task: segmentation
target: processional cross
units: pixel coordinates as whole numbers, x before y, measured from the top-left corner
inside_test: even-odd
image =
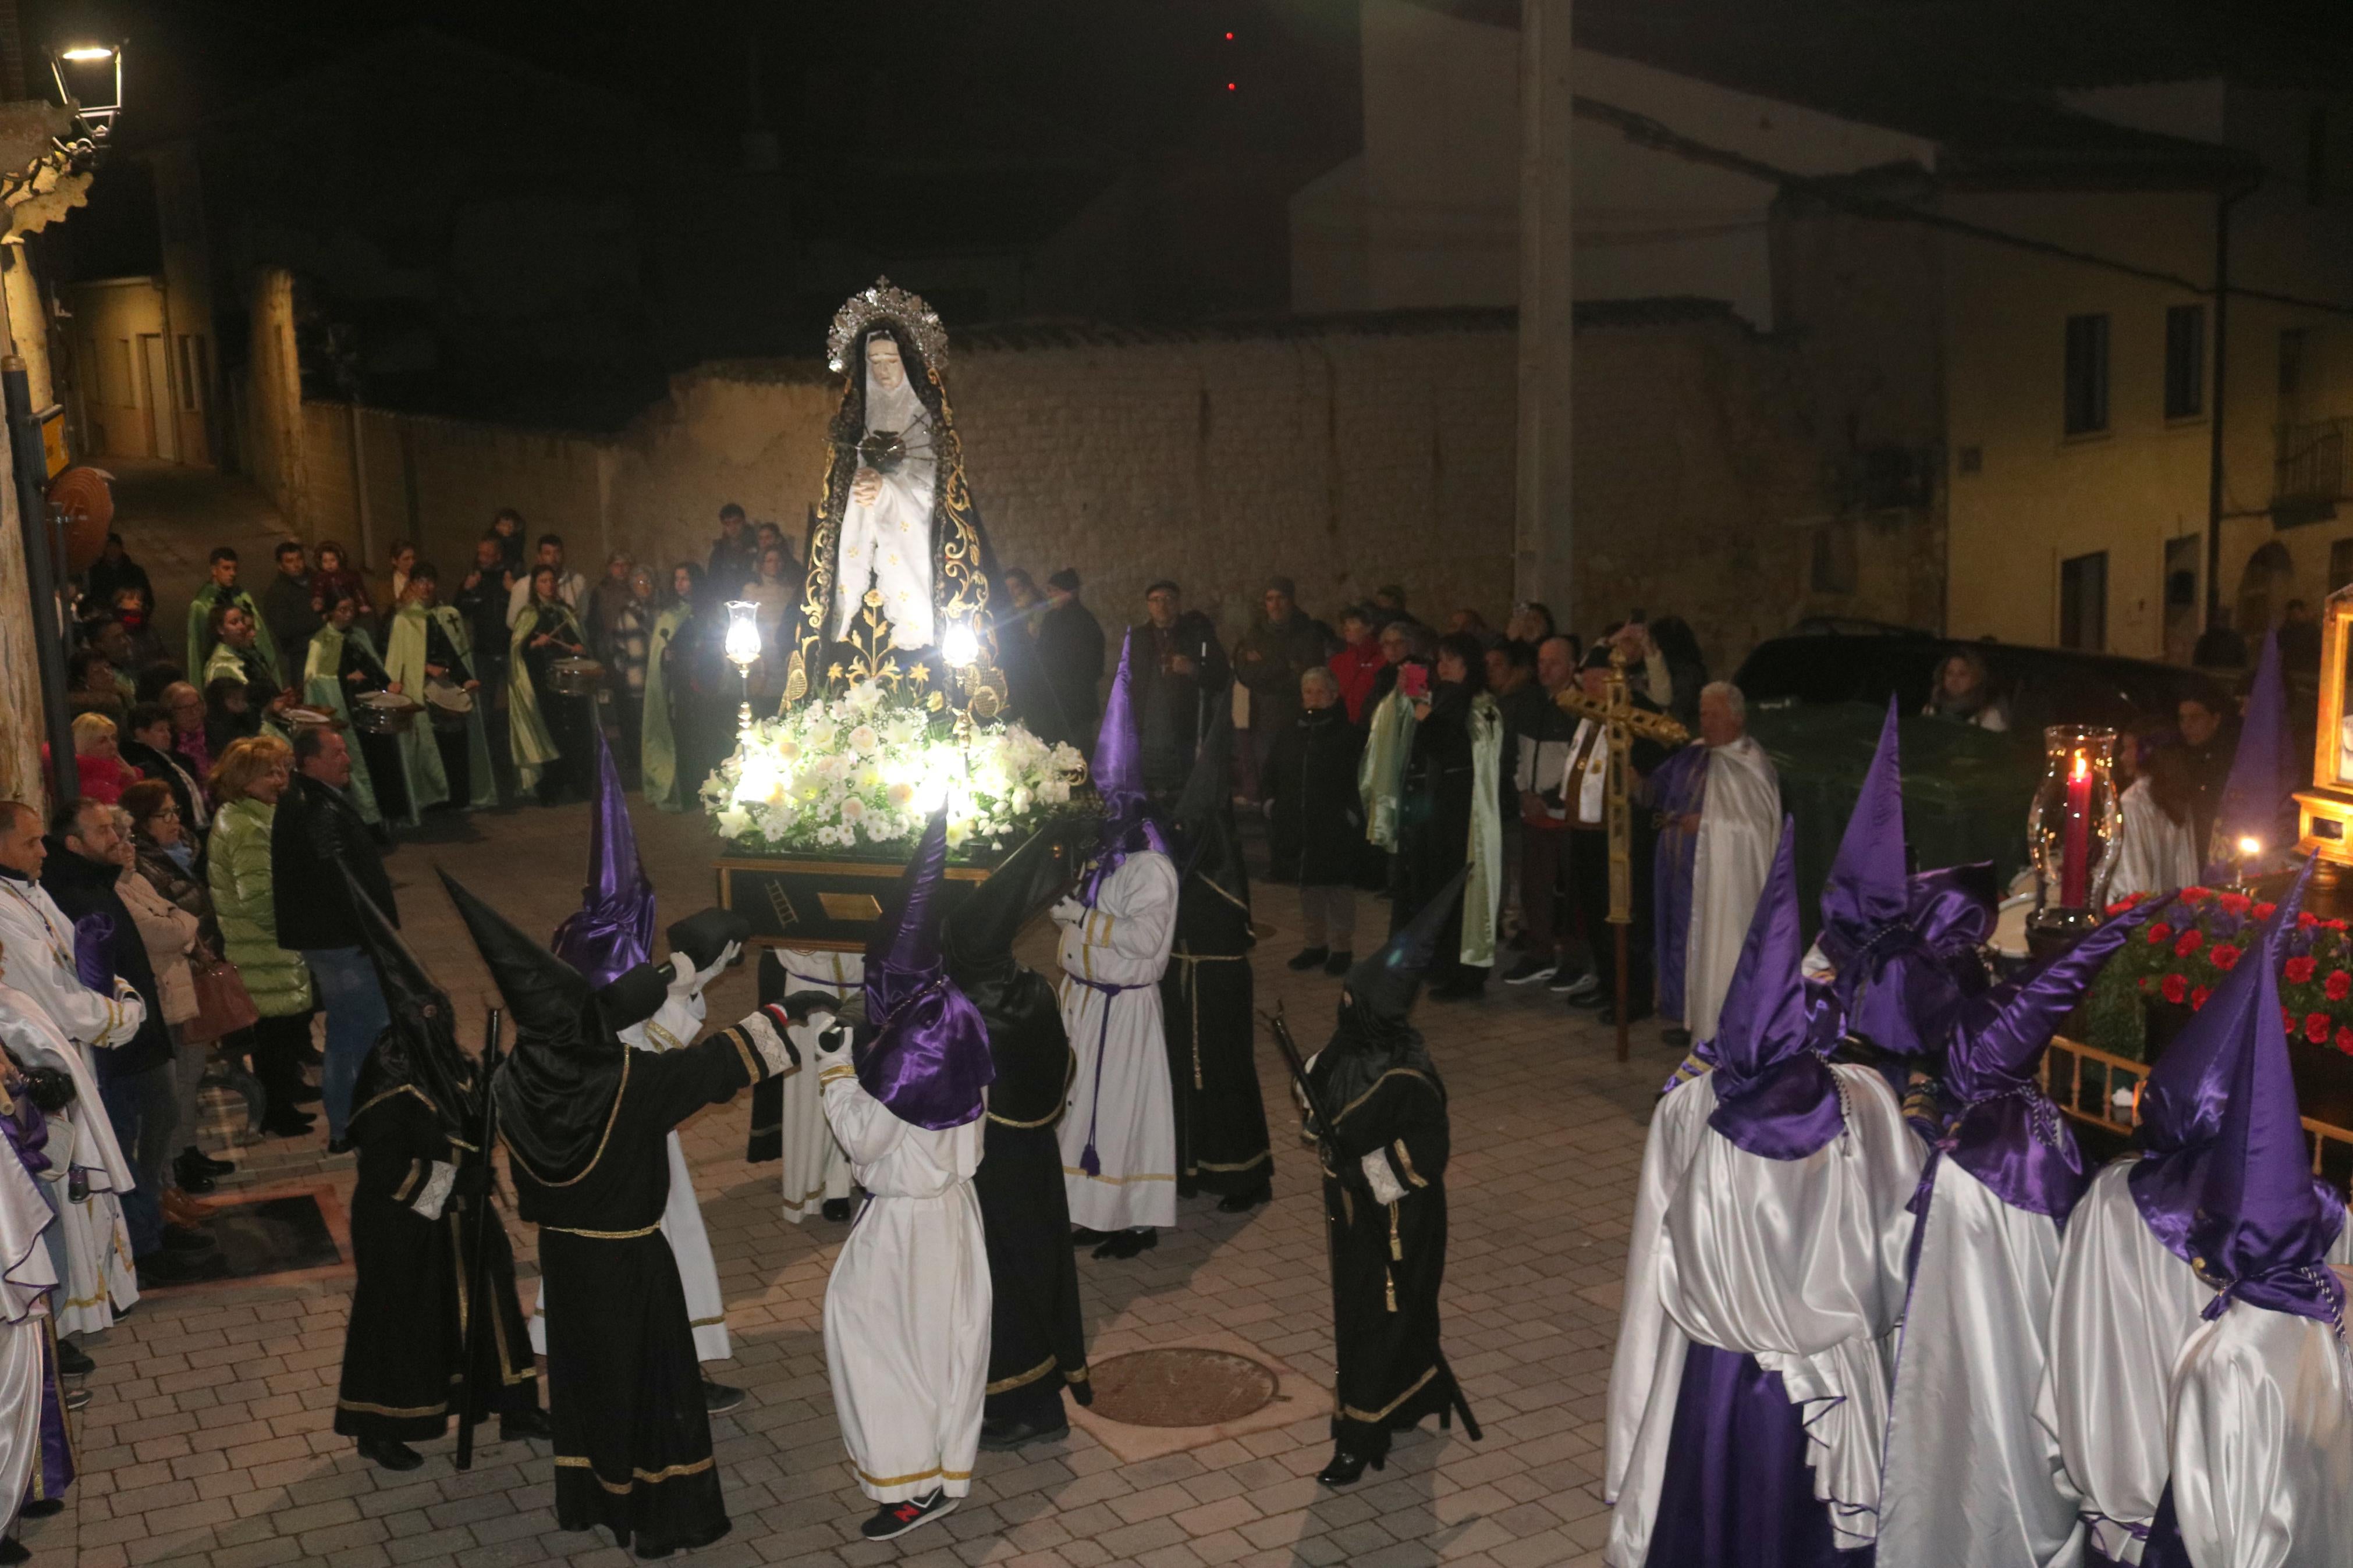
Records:
[[[1608,922],[1614,927],[1616,1060],[1629,1060],[1629,927],[1630,923],[1630,810],[1629,753],[1632,738],[1639,736],[1672,747],[1687,742],[1690,732],[1672,718],[1634,707],[1627,679],[1624,650],[1613,646],[1605,698],[1597,703],[1573,683],[1556,695],[1555,703],[1561,710],[1600,724],[1608,743],[1606,783],[1609,887]]]

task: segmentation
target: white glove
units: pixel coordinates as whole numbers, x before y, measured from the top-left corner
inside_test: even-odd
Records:
[[[431,1163],[429,1173],[419,1194],[409,1205],[415,1213],[430,1221],[438,1219],[453,1187],[458,1167],[449,1163],[436,1161]]]
[[[734,961],[741,951],[741,943],[730,942],[708,969],[698,972],[691,971],[691,957],[682,953],[673,955],[673,969],[687,972],[671,982],[672,994],[678,994],[682,984],[687,994],[697,996],[723,971]]]
[[[1088,907],[1072,896],[1066,895],[1051,907],[1050,917],[1056,924],[1067,927],[1077,924],[1083,921],[1090,912]]]
[[[1388,1163],[1386,1150],[1377,1150],[1362,1157],[1360,1164],[1377,1201],[1385,1205],[1398,1202],[1405,1194],[1405,1188],[1396,1178]]]
[[[818,1064],[821,1071],[837,1066],[847,1068],[852,1066],[850,1053],[852,1032],[829,1016],[819,1016],[825,1019],[818,1041]],[[812,1026],[816,1026],[818,1018],[812,1017]]]

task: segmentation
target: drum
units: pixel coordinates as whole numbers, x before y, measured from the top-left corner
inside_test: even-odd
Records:
[[[343,721],[328,710],[307,705],[292,705],[284,710],[281,716],[283,725],[290,732],[298,728],[313,727],[343,728]]]
[[[549,683],[559,695],[573,697],[593,697],[602,689],[606,676],[605,667],[592,659],[575,657],[557,660],[549,666]]]
[[[445,678],[428,678],[424,693],[425,706],[433,728],[439,731],[456,732],[467,730],[474,707],[473,694]]]
[[[409,697],[387,692],[372,692],[362,696],[351,704],[353,728],[363,733],[379,735],[399,735],[411,728],[421,705]]]

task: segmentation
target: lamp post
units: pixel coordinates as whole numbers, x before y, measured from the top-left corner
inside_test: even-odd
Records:
[[[90,130],[92,144],[103,145],[124,102],[122,68],[124,45],[79,40],[51,54],[52,74],[62,103],[74,109]]]
[[[743,694],[739,713],[739,737],[748,737],[754,721],[748,699],[748,669],[761,656],[762,639],[757,619],[759,606],[754,601],[738,600],[727,602],[728,622],[723,647],[725,657],[738,668]]]

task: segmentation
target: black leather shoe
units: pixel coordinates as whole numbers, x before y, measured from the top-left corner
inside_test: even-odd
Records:
[[[1229,1195],[1220,1200],[1216,1206],[1219,1212],[1229,1214],[1247,1213],[1271,1200],[1271,1193],[1270,1184],[1261,1186],[1250,1192]]]
[[[745,1392],[741,1388],[719,1383],[707,1377],[702,1378],[702,1388],[707,1414],[714,1415],[732,1411],[741,1406],[745,1401]]]
[[[358,1450],[363,1458],[388,1471],[403,1472],[416,1469],[424,1464],[423,1456],[398,1440],[368,1438],[358,1439]]]
[[[1645,1021],[1654,1016],[1654,1010],[1650,1005],[1637,1005],[1627,1013],[1626,1020],[1630,1025]],[[1611,1005],[1603,1006],[1596,1013],[1596,1021],[1602,1025],[1614,1027],[1619,1021],[1616,1007]]]
[[[36,1519],[51,1517],[62,1512],[65,1505],[62,1498],[52,1497],[26,1502],[20,1510],[20,1518]]]
[[[96,1371],[96,1362],[70,1341],[60,1338],[56,1342],[59,1372],[65,1375],[86,1376]]]
[[[209,1175],[219,1176],[233,1173],[237,1168],[234,1163],[211,1157],[206,1154],[196,1146],[191,1145],[184,1148],[177,1161],[182,1167],[197,1169]]]
[[[821,1205],[821,1216],[828,1221],[838,1223],[847,1223],[852,1216],[852,1204],[849,1198],[831,1198],[824,1201]]]
[[[28,1562],[31,1556],[31,1551],[12,1536],[0,1537],[0,1565],[20,1564]]]
[[[1066,1420],[1050,1426],[1041,1426],[1018,1419],[984,1421],[979,1440],[979,1447],[987,1451],[1010,1451],[1034,1442],[1050,1442],[1067,1438],[1070,1429]]]
[[[1316,1476],[1318,1482],[1335,1489],[1351,1485],[1359,1479],[1368,1462],[1336,1446],[1332,1459]],[[1385,1469],[1385,1458],[1370,1459],[1370,1467],[1377,1472]]]
[[[180,1191],[191,1196],[202,1195],[215,1190],[216,1184],[212,1176],[202,1173],[188,1171],[174,1171],[174,1177]]]
[[[290,1107],[272,1105],[260,1122],[261,1131],[269,1135],[280,1137],[301,1137],[309,1134],[313,1130],[314,1121],[311,1116],[295,1110]]]
[[[326,1153],[330,1155],[339,1155],[349,1152],[352,1147],[350,1141],[346,1138],[331,1138],[326,1146]]]
[[[1113,1233],[1104,1232],[1083,1226],[1073,1226],[1070,1234],[1073,1248],[1093,1247],[1107,1241]]]
[[[1304,949],[1289,960],[1287,966],[1291,971],[1303,973],[1321,966],[1325,963],[1330,955],[1327,948],[1319,946]]]
[[[1330,976],[1345,976],[1354,965],[1354,958],[1352,951],[1343,949],[1333,952],[1325,961],[1324,967],[1324,973]]]
[[[1132,1228],[1114,1233],[1093,1250],[1092,1256],[1098,1259],[1119,1260],[1134,1258],[1143,1252],[1157,1247],[1157,1228],[1146,1226]]]
[[[500,1436],[501,1440],[512,1440],[533,1437],[553,1440],[554,1435],[552,1424],[546,1412],[535,1405],[528,1408],[502,1413],[500,1421]]]
[[[163,1233],[163,1247],[165,1251],[174,1253],[200,1253],[211,1250],[216,1245],[209,1234],[186,1226],[165,1224]]]

